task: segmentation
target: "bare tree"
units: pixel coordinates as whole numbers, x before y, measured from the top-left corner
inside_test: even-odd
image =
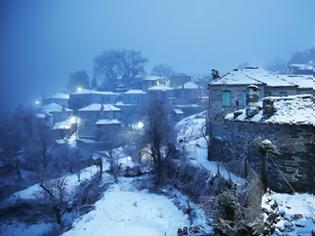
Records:
[[[152,73],[155,75],[165,77],[169,77],[173,75],[174,73],[173,69],[170,66],[162,64],[157,64],[159,65],[155,65],[152,69]]]
[[[103,81],[103,87],[107,89],[114,89],[118,86],[119,80],[118,82],[119,77],[124,86],[129,86],[136,82],[139,77],[143,75],[145,71],[144,69],[144,65],[148,60],[142,56],[140,51],[122,49],[120,50],[111,50],[103,52],[101,55],[95,58],[95,78],[100,77]]]
[[[68,90],[72,92],[77,90],[78,87],[85,88],[87,89],[90,88],[89,77],[86,71],[84,70],[80,70],[73,73],[69,76],[68,85],[67,83]]]
[[[51,147],[50,144],[51,138],[48,127],[43,123],[38,123],[38,128],[37,126],[39,138],[39,146],[42,163],[42,164],[44,171],[48,168],[47,167],[49,159],[49,152]]]
[[[23,148],[25,141],[23,136],[24,132],[20,126],[18,116],[20,114],[14,113],[8,112],[8,113],[0,115],[0,162],[5,168],[9,169],[14,170],[19,180],[22,179],[20,167],[21,161],[21,157],[23,153]]]
[[[120,57],[121,59],[120,68],[122,75],[123,82],[125,86],[129,86],[133,85],[136,81],[140,79],[140,75],[141,76],[145,73],[144,66],[148,61],[148,59],[142,56],[140,51],[122,49],[121,51],[120,49]]]
[[[78,178],[79,183],[80,181],[80,176],[81,172],[82,164],[81,165],[82,158],[81,154],[78,148],[71,148],[67,150],[67,152],[66,156],[67,162],[66,164],[69,168],[69,170],[71,174],[76,173],[76,174]]]
[[[165,101],[160,99],[156,99],[148,102],[147,113],[147,120],[145,126],[144,133],[142,139],[142,143],[149,146],[151,156],[153,160],[153,166],[157,176],[157,182],[158,184],[162,183],[163,160],[169,157],[176,155],[176,150],[175,145],[176,135],[173,123],[170,117],[170,105]]]
[[[54,215],[55,222],[59,225],[60,229],[62,228],[63,224],[63,215],[66,211],[68,205],[68,201],[71,193],[70,192],[67,187],[67,182],[65,178],[61,178],[46,182],[41,182],[40,186],[42,190],[42,194],[44,198],[48,203],[47,207],[50,207]]]

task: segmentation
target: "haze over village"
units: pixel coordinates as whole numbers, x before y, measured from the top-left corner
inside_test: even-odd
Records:
[[[314,2],[306,0],[297,3],[293,1],[183,1],[70,1],[5,1],[0,5],[2,42],[1,66],[0,137],[0,235],[37,235],[184,236],[214,235],[218,236],[315,235],[315,33],[312,29]]]

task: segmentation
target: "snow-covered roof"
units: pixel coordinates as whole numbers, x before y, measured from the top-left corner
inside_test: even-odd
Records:
[[[291,83],[298,86],[300,88],[313,88],[311,89],[315,90],[315,78],[309,75],[281,75],[281,77]]]
[[[239,111],[239,115],[236,117],[234,117],[234,113],[227,114],[225,118],[228,120],[245,121],[265,123],[286,124],[306,125],[310,125],[315,126],[315,107],[314,96],[310,95],[294,95],[296,96],[278,97],[267,97],[262,100],[271,99],[274,101],[274,105],[275,110],[273,114],[269,117],[264,117],[262,107],[260,107],[258,113],[251,117],[247,117],[245,109]]]
[[[142,90],[129,90],[124,93],[126,94],[146,94],[146,92]]]
[[[247,85],[252,84],[259,85],[263,83],[256,80],[255,80],[244,73],[243,72],[242,70],[233,70],[233,71],[227,74],[216,80],[211,81],[210,84],[213,85]]]
[[[56,122],[52,129],[56,130],[61,129],[70,129],[72,125],[71,119],[72,120],[70,116],[69,118],[65,120],[60,122]]]
[[[148,90],[153,91],[160,91],[158,90],[163,91],[168,91],[173,90],[171,87],[163,85],[159,85],[155,86],[148,88]]]
[[[195,83],[190,81],[183,84],[183,85],[178,87],[178,89],[183,89],[181,88],[186,89],[199,89],[199,86]]]
[[[308,64],[289,64],[289,67],[293,67],[298,69],[301,70],[313,70],[313,66]]]
[[[81,111],[85,111],[83,112],[88,111],[121,111],[121,109],[111,104],[104,104],[98,103],[95,103],[91,104],[87,106],[80,109],[78,110]]]
[[[99,119],[101,120],[97,120],[95,124],[98,125],[119,125],[122,123],[117,119]]]
[[[159,76],[153,75],[149,75],[145,77],[144,80],[154,80],[154,81],[158,80],[162,80],[163,78]]]
[[[46,118],[46,115],[43,113],[38,113],[34,116],[36,116],[36,118],[42,119]]]
[[[93,94],[108,95],[114,95],[118,96],[118,94],[114,92],[110,91],[100,91],[87,89],[84,89],[77,91],[71,94],[77,94],[75,95],[82,94]]]
[[[64,111],[68,112],[72,111],[72,110],[66,107],[64,107],[58,104],[54,103],[52,103],[42,106],[41,110],[45,113],[60,112],[64,112]]]
[[[115,103],[115,106],[120,107],[134,107],[138,105],[136,104],[127,104],[122,101],[119,101]]]
[[[211,82],[210,81],[210,85],[247,85],[251,84],[258,85],[264,84],[271,87],[286,87],[295,86],[295,85],[287,81],[280,76],[264,69],[255,67],[249,67],[251,68],[247,68],[239,70],[235,70],[225,75],[218,79]]]
[[[50,98],[57,99],[67,99],[65,100],[69,99],[69,94],[63,93],[56,93],[56,94],[46,97],[46,99]]]
[[[181,115],[185,113],[180,109],[174,109],[172,110],[176,113],[174,114]]]

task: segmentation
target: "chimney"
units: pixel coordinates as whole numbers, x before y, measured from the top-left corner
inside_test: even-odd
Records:
[[[274,101],[271,97],[263,99],[263,115],[267,117],[269,117],[273,115],[273,113],[277,110],[274,107]]]
[[[246,101],[246,105],[249,105],[251,103],[257,103],[259,100],[259,90],[261,90],[257,87],[259,86],[253,85],[249,85],[247,88]]]
[[[250,85],[247,87],[246,100],[246,115],[247,117],[251,117],[255,115],[259,112],[259,108],[258,104],[259,100],[259,90],[258,86],[254,85]]]

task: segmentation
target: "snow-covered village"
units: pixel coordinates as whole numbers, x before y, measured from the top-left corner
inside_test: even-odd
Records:
[[[112,0],[74,1],[4,0],[0,5],[0,31],[4,38],[0,42],[0,90],[0,235],[7,236],[185,236],[315,236],[315,43],[314,16],[315,2],[308,0],[251,1],[247,0],[226,1],[138,0],[134,1]]]

